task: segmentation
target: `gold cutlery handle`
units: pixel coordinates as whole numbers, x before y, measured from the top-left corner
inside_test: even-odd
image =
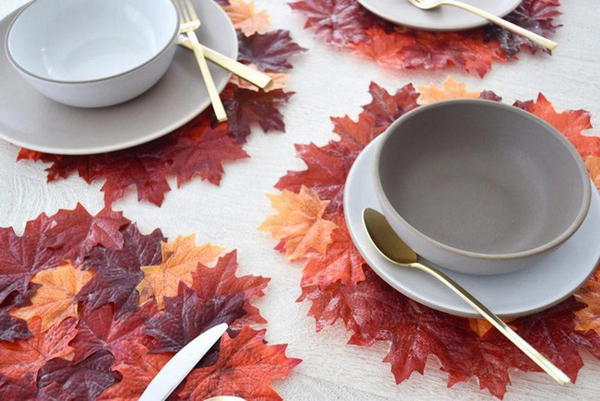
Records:
[[[223,104],[220,98],[219,93],[215,86],[212,76],[210,72],[204,55],[204,51],[193,31],[189,31],[186,35],[191,43],[193,51],[200,69],[204,81],[217,119],[220,122],[227,121],[227,116]]]
[[[539,45],[551,50],[555,48],[558,44],[553,41],[519,26],[494,15],[486,11],[460,1],[452,0],[444,0],[441,4],[457,7],[470,12],[484,18],[493,23],[501,26],[513,32],[526,37]]]
[[[230,58],[212,49],[200,44],[204,52],[205,58],[209,60],[260,88],[263,89],[267,87],[272,81],[272,79],[269,75],[248,66]],[[193,50],[191,43],[183,37],[184,39],[179,42],[180,45],[190,50]]]
[[[567,375],[533,347],[513,330],[497,316],[462,287],[448,276],[442,272],[430,266],[425,265],[421,263],[409,263],[410,267],[418,269],[436,278],[458,295],[478,312],[491,324],[506,337],[557,382],[561,385],[569,384],[571,381]]]

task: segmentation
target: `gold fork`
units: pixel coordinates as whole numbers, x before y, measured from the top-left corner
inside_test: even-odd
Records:
[[[181,21],[180,32],[186,36],[192,45],[194,54],[198,64],[209,95],[217,120],[221,122],[227,120],[227,116],[218,92],[215,86],[214,81],[210,72],[204,55],[204,51],[196,36],[195,32],[201,25],[200,20],[190,0],[173,0]]]
[[[425,10],[430,10],[441,5],[446,5],[456,7],[480,16],[495,24],[503,27],[512,32],[526,37],[539,45],[551,50],[557,46],[557,43],[553,41],[496,16],[488,12],[457,0],[407,0],[412,4],[418,8]]]

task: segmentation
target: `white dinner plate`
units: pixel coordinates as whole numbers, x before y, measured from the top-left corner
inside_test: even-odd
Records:
[[[19,146],[43,152],[69,155],[101,153],[130,147],[153,140],[178,128],[206,109],[211,103],[193,54],[182,48],[177,49],[173,62],[166,74],[154,87],[142,95],[125,103],[110,107],[91,109],[76,108],[62,105],[43,96],[27,84],[8,61],[6,53],[6,39],[8,26],[19,10],[0,20],[0,138]],[[231,21],[219,5],[210,0],[194,0],[194,4],[202,20],[202,25],[197,31],[200,42],[233,59],[237,59],[238,45],[237,36]],[[231,76],[227,71],[209,62],[209,66],[217,88],[222,91]]]
[[[593,272],[600,258],[600,197],[595,189],[588,215],[576,233],[547,258],[525,269],[503,275],[472,275],[460,273],[436,266],[460,284],[496,314],[505,317],[514,317],[534,313],[556,304],[571,295]],[[362,212],[367,207],[380,210],[374,188],[372,169],[374,154],[377,138],[363,150],[353,165],[346,182],[344,194],[344,210],[347,225],[354,243],[371,268],[390,285],[405,295],[419,302],[438,310],[456,315],[470,317],[479,317],[471,307],[436,279],[423,272],[399,267],[391,263],[380,255],[368,238],[362,219]]]
[[[422,10],[413,5],[407,0],[358,0],[361,5],[373,13],[393,23],[426,30],[445,31],[451,31],[468,29],[488,24],[487,20],[464,10],[451,6],[441,6],[431,10]],[[464,2],[482,9],[491,13],[497,16],[502,17],[514,10],[521,2],[521,0],[462,0]]]

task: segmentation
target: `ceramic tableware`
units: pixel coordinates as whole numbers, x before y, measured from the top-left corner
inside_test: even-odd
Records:
[[[210,102],[203,81],[199,78],[198,65],[187,49],[177,48],[173,62],[162,79],[152,88],[137,98],[117,106],[92,109],[75,108],[62,105],[41,95],[20,78],[17,72],[7,60],[4,40],[0,40],[0,92],[12,94],[8,96],[0,96],[0,137],[16,145],[43,152],[62,154],[88,154],[112,151],[137,145],[157,138],[174,130],[190,120],[209,106]],[[236,33],[230,20],[220,6],[211,1],[195,1],[194,6],[199,13],[204,16],[204,23],[197,32],[200,42],[232,59],[236,59],[238,46]],[[209,65],[218,90],[223,90],[231,75],[225,70],[215,65]],[[10,23],[19,11],[0,21],[0,38],[4,38]]]
[[[571,295],[593,272],[600,259],[600,248],[597,243],[600,236],[600,198],[594,189],[588,214],[581,226],[556,252],[538,259],[527,268],[506,274],[496,275],[474,275],[455,272],[425,260],[460,284],[496,314],[503,317],[515,317],[535,313],[556,304]],[[375,150],[382,138],[377,138],[363,150],[355,162],[347,178],[344,193],[344,210],[346,223],[354,243],[371,268],[390,285],[410,298],[438,310],[457,315],[469,317],[479,317],[472,308],[436,279],[420,272],[407,269],[399,268],[382,257],[373,246],[366,233],[362,219],[363,209],[368,208],[381,210],[375,192],[372,168]]]
[[[442,7],[438,9],[429,11],[418,9],[406,0],[358,0],[360,4],[373,13],[396,24],[427,30],[440,31],[446,31],[463,30],[485,25],[489,22],[486,19],[462,10],[452,7]],[[496,16],[502,17],[514,10],[521,2],[521,0],[466,0],[465,2],[487,11]]]
[[[539,258],[556,251],[580,226],[588,211],[591,194],[591,187],[587,171],[578,153],[562,135],[547,123],[528,112],[497,102],[475,99],[463,99],[442,102],[420,107],[404,115],[389,127],[376,150],[373,168],[376,192],[382,210],[390,224],[402,239],[421,256],[455,271],[473,274],[502,274],[525,268]]]
[[[6,41],[7,57],[26,81],[44,95],[61,103],[79,107],[102,107],[117,104],[132,99],[151,88],[166,72],[173,58],[176,48],[179,27],[177,14],[171,0],[35,0],[20,11],[10,26]]]

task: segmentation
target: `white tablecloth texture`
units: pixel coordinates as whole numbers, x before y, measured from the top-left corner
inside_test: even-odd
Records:
[[[311,33],[303,29],[304,19],[280,0],[257,0],[258,7],[268,9],[275,28],[291,29],[294,40],[310,50],[294,59],[290,89],[297,93],[284,110],[287,133],[263,135],[256,129],[246,147],[251,159],[228,165],[220,187],[196,180],[168,193],[162,207],[138,202],[134,193],[113,204],[114,209],[121,210],[146,233],[159,226],[168,237],[196,233],[198,242],[210,241],[230,249],[239,249],[240,272],[265,275],[272,278],[265,297],[257,303],[268,322],[267,340],[272,343],[289,343],[288,355],[304,359],[290,377],[275,386],[285,399],[308,401],[458,400],[467,401],[495,399],[485,391],[480,391],[475,379],[446,388],[446,374],[440,371],[438,361],[431,359],[424,376],[417,374],[399,385],[395,384],[389,365],[381,362],[389,347],[383,343],[369,348],[346,345],[349,334],[340,324],[316,333],[313,319],[306,316],[310,304],[294,302],[299,294],[300,266],[291,266],[273,248],[275,242],[255,229],[271,211],[265,194],[274,191],[273,185],[287,169],[303,169],[303,163],[295,157],[293,144],[313,142],[322,145],[332,138],[330,116],[348,115],[355,117],[362,105],[370,100],[367,91],[371,80],[392,91],[409,82],[417,84],[442,83],[448,72],[401,72],[388,70],[345,52],[338,52],[314,38]],[[508,102],[535,98],[541,90],[558,109],[583,108],[592,112],[594,125],[600,126],[600,2],[596,0],[563,0],[562,15],[558,21],[564,25],[554,37],[559,46],[552,57],[520,55],[517,62],[496,65],[484,78],[451,72],[458,79],[467,82],[472,89],[492,89]],[[47,185],[42,163],[16,162],[18,148],[0,140],[0,226],[13,226],[20,234],[27,220],[35,218],[41,211],[52,215],[60,208],[73,208],[79,201],[92,213],[99,211],[104,205],[100,182],[90,186],[77,176]],[[561,388],[544,374],[514,371],[505,400],[552,400],[569,401],[600,400],[600,362],[587,355],[575,387]],[[25,2],[21,0],[0,0],[0,16],[4,16]]]

